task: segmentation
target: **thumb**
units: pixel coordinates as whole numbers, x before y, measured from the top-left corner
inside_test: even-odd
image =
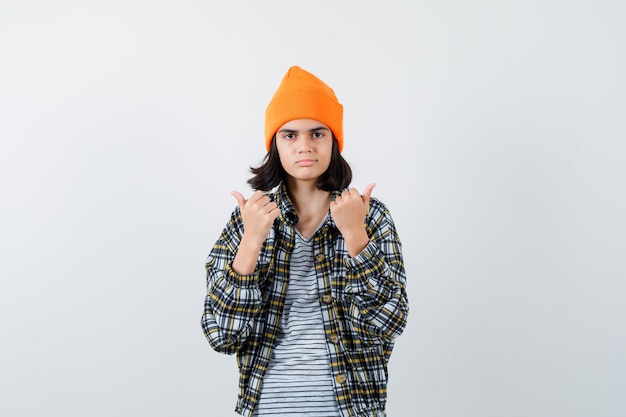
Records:
[[[237,201],[239,208],[242,210],[246,203],[245,197],[242,194],[237,191],[231,191],[231,193],[230,193]]]
[[[372,191],[376,185],[375,183],[372,183],[365,187],[362,197],[362,200],[365,205],[369,207],[369,203],[372,192]]]

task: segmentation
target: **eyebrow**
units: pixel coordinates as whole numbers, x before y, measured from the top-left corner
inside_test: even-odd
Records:
[[[326,127],[322,126],[318,126],[320,127],[315,127],[308,130],[308,133],[311,133],[322,130],[330,131],[330,129]],[[298,133],[298,130],[294,129],[281,129],[276,133]]]

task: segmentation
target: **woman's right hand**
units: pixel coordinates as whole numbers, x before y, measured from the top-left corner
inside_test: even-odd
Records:
[[[236,199],[240,209],[244,226],[244,234],[242,240],[245,238],[248,242],[260,248],[267,237],[274,221],[280,214],[280,210],[275,202],[271,201],[270,198],[261,191],[256,190],[247,201],[239,191],[232,191],[231,194]]]

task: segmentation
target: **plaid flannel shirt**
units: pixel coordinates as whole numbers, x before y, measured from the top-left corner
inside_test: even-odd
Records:
[[[315,270],[336,400],[343,417],[385,416],[387,367],[395,340],[405,328],[409,309],[405,288],[406,278],[400,241],[388,209],[377,199],[371,198],[365,225],[371,242],[354,258],[349,257],[345,243],[330,214],[314,236]],[[213,349],[221,353],[236,354],[240,377],[238,399],[235,412],[249,417],[258,400],[263,376],[268,364],[279,327],[289,276],[290,258],[294,245],[297,216],[284,185],[280,185],[270,196],[282,210],[260,251],[255,272],[249,275],[239,275],[231,267],[243,233],[243,224],[239,207],[235,208],[230,219],[206,260],[207,294],[201,324],[205,335]],[[340,193],[334,192],[333,199]]]

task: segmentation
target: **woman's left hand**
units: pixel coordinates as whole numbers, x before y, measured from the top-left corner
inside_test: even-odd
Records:
[[[366,216],[372,191],[376,184],[372,183],[364,188],[364,191],[362,196],[356,188],[351,188],[335,198],[330,204],[330,211],[336,226],[344,237],[350,256],[354,257],[366,246],[369,241],[364,225],[365,217]]]

